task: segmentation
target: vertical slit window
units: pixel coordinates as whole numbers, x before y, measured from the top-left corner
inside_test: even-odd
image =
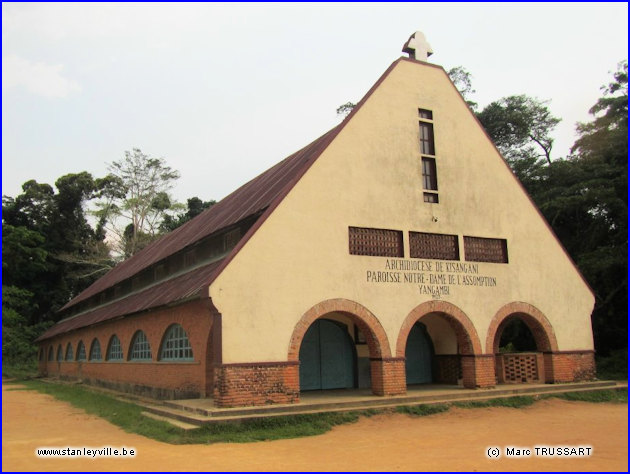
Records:
[[[435,155],[434,138],[433,124],[425,122],[420,122],[420,143],[421,153],[425,155]]]
[[[431,158],[422,158],[422,168],[423,188],[426,190],[437,191],[438,188],[437,183],[436,164],[435,159]]]

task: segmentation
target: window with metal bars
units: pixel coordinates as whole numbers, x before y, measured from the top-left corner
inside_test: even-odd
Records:
[[[50,346],[48,352],[48,361],[53,361],[54,359],[54,350],[52,346]]]
[[[187,334],[181,325],[177,324],[172,324],[167,330],[165,334],[160,353],[160,360],[171,361],[193,361],[193,354],[191,345]]]
[[[403,240],[403,235],[402,231],[381,229],[353,227],[349,227],[349,252],[353,255],[378,256],[393,257],[404,257]]]
[[[426,122],[422,121],[419,122],[420,132],[420,145],[421,153],[425,155],[435,155],[434,134],[433,124]]]
[[[63,354],[61,345],[59,345],[57,350],[57,354],[56,358],[58,362],[64,361],[63,360]]]
[[[437,177],[436,160],[435,158],[423,156],[421,160],[422,171],[423,197],[424,202],[431,203],[439,203]],[[423,109],[418,109],[420,134],[420,151],[421,155],[428,155],[435,156],[433,114],[431,110]]]
[[[91,361],[101,361],[102,359],[101,351],[101,347],[98,339],[95,338],[92,343],[90,350],[90,354],[89,359]]]
[[[107,351],[106,358],[109,361],[123,360],[123,353],[121,343],[119,338],[114,334],[110,339]]]
[[[138,330],[133,337],[130,351],[130,355],[129,359],[133,361],[146,361],[152,359],[152,355],[150,345],[145,333],[141,330]]]
[[[507,239],[484,238],[478,237],[464,236],[464,246],[465,260],[468,261],[498,263],[508,263],[507,243]]]
[[[66,349],[65,360],[68,361],[73,361],[74,359],[74,355],[72,347],[72,344],[69,342],[67,345]]]
[[[86,352],[85,347],[83,341],[79,341],[79,343],[77,349],[77,355],[76,360],[79,361],[85,361],[86,359]]]
[[[409,232],[410,256],[414,258],[445,260],[459,260],[458,235],[427,233],[413,232]]]

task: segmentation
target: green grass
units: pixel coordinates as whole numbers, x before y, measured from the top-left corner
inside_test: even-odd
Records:
[[[627,389],[611,389],[609,390],[586,391],[578,392],[571,392],[555,394],[550,394],[544,398],[558,398],[571,401],[580,401],[594,403],[628,403],[628,393]]]
[[[368,409],[362,411],[297,415],[273,417],[245,421],[238,423],[215,423],[206,425],[194,430],[184,430],[165,422],[142,416],[143,408],[133,403],[120,400],[77,384],[46,383],[38,380],[27,380],[20,382],[26,388],[8,387],[7,390],[33,390],[50,395],[84,410],[88,413],[101,417],[129,432],[139,434],[156,440],[173,444],[209,444],[219,442],[233,442],[238,443],[301,437],[323,434],[338,425],[355,422],[361,417],[393,412],[415,416],[425,416],[448,411],[450,407],[471,408],[503,407],[518,408],[532,405],[537,399],[554,397],[574,401],[627,403],[627,390],[617,389],[587,392],[574,392],[562,394],[551,394],[540,397],[523,396],[464,402],[431,404],[411,406],[400,406],[393,409]]]
[[[155,420],[142,415],[143,408],[135,404],[118,400],[110,396],[87,389],[78,385],[55,384],[33,380],[22,382],[27,388],[51,395],[60,400],[68,402],[77,407],[105,419],[127,431],[135,433],[160,441],[176,444],[206,444],[218,442],[248,442],[319,435],[328,431],[334,426],[358,421],[359,416],[357,412],[343,413],[329,413],[273,417],[236,423],[217,423],[206,425],[194,430],[183,430],[163,421]]]
[[[454,402],[453,405],[462,408],[480,408],[497,407],[520,408],[532,405],[537,400],[532,396],[513,396],[515,397],[501,398],[496,398],[484,400],[460,402]]]
[[[397,413],[406,414],[414,416],[426,416],[444,412],[449,410],[449,404],[428,404],[426,405],[402,406],[396,407],[395,412]]]

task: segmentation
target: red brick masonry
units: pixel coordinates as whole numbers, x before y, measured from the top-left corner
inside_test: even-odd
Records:
[[[212,314],[205,303],[197,301],[134,316],[68,333],[42,342],[40,347],[44,349],[44,358],[38,363],[41,375],[81,380],[86,383],[98,385],[157,398],[186,398],[206,396],[205,374],[208,357],[209,343],[208,339],[212,329]],[[158,360],[162,339],[169,326],[175,323],[181,324],[188,336],[193,350],[193,362],[167,362]],[[56,361],[57,350],[60,345],[64,359],[68,342],[72,344],[75,360],[79,340],[85,345],[87,359],[94,338],[98,338],[101,349],[102,361]],[[140,329],[144,331],[150,344],[153,360],[145,362],[133,362],[127,360],[133,335]],[[123,351],[123,360],[109,362],[105,360],[110,339],[115,334],[120,340]],[[55,360],[48,361],[48,350],[52,345]]]
[[[436,355],[435,378],[438,383],[457,383],[461,378],[465,388],[492,387],[503,378],[496,372],[495,347],[506,322],[513,316],[522,317],[534,333],[538,347],[539,380],[554,383],[590,380],[595,377],[594,351],[558,351],[553,329],[544,315],[533,306],[522,303],[512,303],[501,308],[492,320],[486,339],[487,354],[482,354],[480,341],[470,320],[460,309],[447,302],[434,301],[421,304],[410,313],[403,323],[397,341],[396,356],[392,357],[387,336],[377,317],[358,303],[342,299],[323,301],[309,309],[297,323],[288,347],[287,361],[222,364],[221,358],[221,317],[208,301],[196,301],[123,318],[62,335],[42,342],[39,349],[44,352],[38,366],[42,375],[82,380],[88,383],[158,398],[214,397],[216,405],[222,407],[294,403],[300,401],[299,372],[299,348],[306,331],[315,320],[332,312],[340,312],[347,315],[359,326],[366,337],[369,349],[372,390],[375,395],[386,396],[406,393],[405,346],[410,328],[426,314],[439,313],[455,331],[461,354]],[[188,335],[193,351],[193,362],[159,361],[160,346],[166,330],[173,323],[181,324]],[[87,358],[95,337],[100,342],[102,361],[56,361],[57,350],[60,346],[64,357],[68,341],[72,344],[75,357],[80,340],[85,346]],[[144,331],[151,345],[152,359],[146,362],[128,361],[132,336],[140,329]],[[105,361],[109,341],[115,333],[120,340],[124,355],[123,361]],[[48,361],[48,351],[52,347],[55,361]]]

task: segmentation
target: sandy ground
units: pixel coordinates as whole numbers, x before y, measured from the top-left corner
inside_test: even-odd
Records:
[[[557,400],[546,400],[524,409],[493,408],[468,410],[455,408],[446,413],[419,418],[402,415],[382,415],[361,419],[358,423],[337,427],[326,434],[314,437],[244,444],[170,445],[125,432],[107,422],[48,396],[36,392],[7,390],[17,386],[3,384],[2,415],[2,471],[308,471],[627,471],[628,412],[625,404],[595,404]],[[133,458],[38,458],[35,454],[36,447],[100,447],[106,446],[134,448],[138,454]],[[592,456],[584,458],[554,458],[544,457],[506,458],[505,446],[532,448],[536,446],[592,446]],[[503,454],[499,459],[489,459],[485,452],[492,446],[499,447]]]

